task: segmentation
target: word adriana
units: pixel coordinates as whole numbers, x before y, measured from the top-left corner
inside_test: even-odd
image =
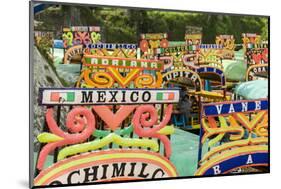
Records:
[[[158,61],[141,59],[122,58],[106,57],[102,57],[90,55],[85,55],[84,59],[86,64],[89,64],[99,66],[106,66],[104,67],[110,66],[128,68],[141,68],[151,70],[163,70],[164,65],[162,62]]]
[[[212,104],[204,105],[203,108],[203,116],[214,116],[223,114],[227,114],[243,112],[258,111],[263,110],[267,110],[268,108],[268,100],[264,99],[264,100],[244,101],[234,101],[223,103]]]
[[[85,43],[84,48],[95,49],[137,49],[137,44],[127,44],[115,43],[117,44],[111,43],[97,43],[95,44],[86,44]]]
[[[152,164],[145,163],[141,162],[122,162],[120,163],[107,163],[88,167],[81,169],[75,170],[51,182],[49,185],[73,184],[85,183],[89,183],[94,182],[106,180],[118,178],[130,178],[151,179],[167,177],[167,175],[163,169]]]
[[[45,88],[40,90],[40,99],[39,104],[42,105],[92,105],[115,104],[143,104],[166,103],[177,103],[179,100],[179,90],[177,89],[130,89],[126,90],[116,89],[97,89],[81,88],[67,89]]]

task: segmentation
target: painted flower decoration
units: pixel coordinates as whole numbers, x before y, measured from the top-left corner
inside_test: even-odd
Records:
[[[169,44],[168,40],[166,39],[162,39],[160,43],[160,46],[163,48],[167,48]]]
[[[91,38],[93,43],[97,43],[100,42],[101,38],[101,35],[99,33],[93,32],[91,34]]]
[[[64,48],[66,48],[72,46],[73,40],[73,34],[70,32],[66,32],[68,33],[64,33],[62,37],[63,38]]]
[[[140,43],[140,48],[142,52],[147,52],[148,50],[148,45],[149,45],[147,41],[146,40],[142,40]]]

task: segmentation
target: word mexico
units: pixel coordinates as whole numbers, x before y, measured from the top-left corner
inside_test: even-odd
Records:
[[[262,99],[260,100],[253,100],[233,101],[222,103],[212,103],[205,105],[203,105],[203,116],[213,116],[227,114],[243,112],[252,112],[256,111],[267,110],[268,108],[268,100],[266,99]]]
[[[65,88],[60,89],[56,88],[41,88],[39,95],[39,104],[42,105],[93,105],[116,104],[144,104],[179,103],[179,89],[101,89],[79,88],[75,88],[71,89]]]
[[[141,179],[153,179],[178,176],[174,167],[166,158],[165,158],[158,155],[158,154],[141,150],[111,150],[107,152],[105,151],[92,152],[90,153],[72,157],[66,161],[60,161],[53,166],[41,172],[35,179],[35,185],[50,185],[73,184],[88,183],[124,180]]]
[[[86,64],[83,65],[90,64],[87,66],[98,66],[111,67],[130,68],[139,68],[149,70],[163,70],[164,64],[160,61],[151,60],[141,59],[122,58],[108,57],[103,57],[91,55],[85,55],[84,58]]]

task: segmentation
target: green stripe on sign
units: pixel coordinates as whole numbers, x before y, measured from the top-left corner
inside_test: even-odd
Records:
[[[69,101],[73,102],[75,99],[75,93],[73,92],[67,92],[67,101]]]
[[[91,63],[91,58],[85,58],[85,62],[89,64]]]
[[[131,66],[131,61],[126,60],[126,66]],[[121,63],[123,61],[118,61]]]
[[[157,93],[156,98],[158,100],[163,100],[163,93]]]

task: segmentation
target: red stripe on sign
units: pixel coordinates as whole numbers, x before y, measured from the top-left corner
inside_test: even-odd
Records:
[[[51,95],[50,100],[52,101],[59,102],[60,98],[60,93],[58,92],[51,92]]]
[[[168,98],[168,100],[173,100],[174,98],[174,93],[169,93]]]

